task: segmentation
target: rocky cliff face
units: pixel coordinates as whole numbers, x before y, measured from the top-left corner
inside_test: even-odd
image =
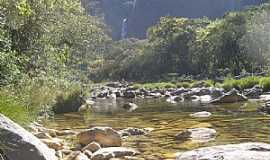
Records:
[[[119,39],[121,34],[122,21],[126,18],[128,19],[128,33],[129,37],[142,38],[146,38],[146,33],[148,28],[158,22],[159,18],[163,16],[172,16],[192,18],[198,18],[206,16],[210,18],[216,18],[221,16],[225,13],[229,11],[239,10],[247,6],[260,4],[264,0],[81,0],[90,3],[99,3],[104,13],[106,22],[110,27],[112,31],[112,35],[114,39]]]

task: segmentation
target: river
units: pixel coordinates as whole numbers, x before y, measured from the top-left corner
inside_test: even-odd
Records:
[[[144,128],[153,128],[154,130],[147,135],[129,137],[123,140],[123,144],[124,146],[136,148],[142,152],[142,156],[147,159],[175,159],[175,153],[189,150],[201,147],[243,142],[266,142],[270,143],[270,117],[256,112],[256,108],[260,105],[255,101],[250,101],[246,103],[238,103],[215,106],[213,105],[190,102],[188,103],[183,103],[171,104],[162,99],[138,99],[131,101],[137,104],[139,108],[132,112],[128,112],[121,108],[124,100],[118,99],[117,101],[101,100],[95,104],[97,109],[88,113],[73,113],[58,115],[44,122],[46,127],[60,130],[65,129],[70,129],[78,131],[95,126],[108,126],[118,130],[129,127]],[[188,128],[196,128],[199,127],[209,127],[215,129],[218,134],[215,140],[202,143],[201,142],[189,141],[181,142],[174,139],[175,134]],[[207,111],[212,113],[212,116],[208,118],[194,118],[188,115],[201,111]]]

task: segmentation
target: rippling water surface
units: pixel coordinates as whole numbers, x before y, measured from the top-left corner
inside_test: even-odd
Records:
[[[73,113],[69,114],[57,115],[52,119],[45,122],[46,126],[57,129],[64,129],[68,128],[76,130],[80,130],[95,126],[108,126],[118,130],[129,127],[146,128],[154,128],[154,131],[145,136],[137,136],[124,139],[124,146],[133,147],[139,149],[147,159],[175,159],[175,153],[189,150],[205,146],[210,146],[222,144],[245,142],[266,142],[270,143],[270,117],[255,112],[255,111],[259,104],[255,102],[229,104],[217,106],[195,103],[186,103],[170,104],[163,100],[143,100],[138,99],[134,101],[140,108],[132,112],[127,112],[121,107],[124,102],[123,100],[117,100],[116,102],[108,100],[100,100],[96,105],[95,109],[90,113],[83,114],[79,113]],[[191,141],[181,142],[175,140],[174,135],[185,129],[195,127],[210,127],[217,130],[218,134],[215,140],[205,143],[200,143]],[[209,118],[193,118],[189,116],[189,114],[201,111],[210,111],[213,115]]]

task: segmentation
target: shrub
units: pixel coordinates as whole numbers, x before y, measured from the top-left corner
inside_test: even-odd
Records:
[[[237,86],[238,84],[239,88],[243,90],[244,89],[250,88],[254,87],[254,86],[259,84],[260,83],[260,79],[262,78],[259,77],[245,77],[247,78],[243,78],[239,80],[235,80],[239,82],[238,83]]]
[[[191,86],[194,87],[209,87],[214,86],[214,81],[210,80],[205,80],[203,81],[199,81],[193,82]]]
[[[262,87],[264,91],[269,91],[270,89],[270,77],[264,77],[266,78],[261,78],[260,82],[260,86]]]
[[[237,80],[231,79],[225,79],[223,83],[222,85],[221,83],[221,87],[225,89],[227,91],[232,89],[233,88],[240,89],[238,87]]]
[[[80,107],[83,103],[83,98],[80,90],[76,90],[66,94],[62,94],[58,96],[57,95],[56,101],[55,105],[54,103],[52,110],[53,108],[54,113],[58,114],[62,113],[77,112]]]

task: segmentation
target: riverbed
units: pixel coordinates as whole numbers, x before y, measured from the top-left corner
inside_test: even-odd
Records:
[[[148,134],[141,136],[134,136],[123,139],[123,145],[129,147],[136,148],[142,153],[141,157],[148,159],[175,159],[175,153],[189,150],[201,147],[244,142],[265,142],[270,143],[270,117],[257,112],[255,111],[260,104],[256,101],[251,101],[244,103],[239,103],[220,105],[216,105],[204,104],[196,102],[185,102],[174,104],[170,104],[164,99],[138,99],[130,101],[137,104],[140,107],[130,113],[121,107],[128,100],[118,99],[116,100],[100,100],[95,104],[95,108],[91,112],[83,113],[73,113],[57,115],[50,119],[43,121],[46,127],[60,130],[69,129],[79,131],[96,126],[106,126],[111,127],[117,130],[123,129],[128,127],[145,128],[150,128],[155,129]],[[188,141],[178,141],[174,138],[177,133],[189,128],[197,128],[199,127],[207,127],[215,129],[219,135],[213,140],[208,142]],[[195,118],[190,116],[190,114],[201,111],[207,111],[212,113],[212,116],[208,118]]]

